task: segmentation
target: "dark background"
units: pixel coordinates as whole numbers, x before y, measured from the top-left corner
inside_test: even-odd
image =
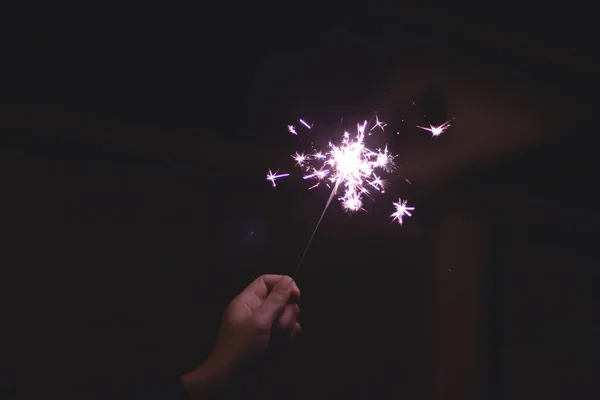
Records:
[[[381,138],[398,157],[399,168],[387,193],[366,204],[367,212],[347,217],[334,201],[318,233],[297,279],[302,291],[303,338],[289,350],[278,349],[254,380],[255,388],[241,387],[242,398],[574,398],[592,393],[592,372],[598,358],[598,256],[595,250],[600,214],[598,207],[595,108],[597,66],[591,13],[572,4],[557,10],[502,6],[429,8],[375,3],[327,9],[301,4],[292,7],[202,6],[193,9],[91,6],[27,10],[5,23],[0,100],[3,256],[2,260],[3,368],[2,393],[10,398],[29,391],[49,395],[84,394],[86,398],[118,398],[136,385],[150,386],[194,368],[209,353],[222,311],[229,300],[260,273],[292,273],[329,193],[323,190],[306,191],[306,183],[289,177],[273,189],[264,177],[268,168],[290,169],[298,141],[286,132],[286,125],[304,117],[327,129],[378,113],[389,125]],[[417,209],[402,227],[389,223],[391,200],[407,197]],[[440,122],[457,117],[447,134],[434,141],[414,125]]]

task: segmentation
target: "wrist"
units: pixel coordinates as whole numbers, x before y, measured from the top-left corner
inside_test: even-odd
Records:
[[[223,368],[219,367],[218,363],[213,358],[209,358],[207,361],[192,371],[183,375],[181,380],[190,398],[202,398],[210,394],[220,392],[226,389],[229,383],[229,377]]]

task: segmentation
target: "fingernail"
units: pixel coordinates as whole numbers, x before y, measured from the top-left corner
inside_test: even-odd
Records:
[[[288,276],[284,276],[282,279],[280,284],[283,289],[286,289],[292,286],[293,280],[292,278]]]

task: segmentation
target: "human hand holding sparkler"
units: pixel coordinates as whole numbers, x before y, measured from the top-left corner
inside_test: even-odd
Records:
[[[195,370],[183,376],[182,380],[189,394],[200,398],[207,393],[217,391],[228,386],[231,380],[248,364],[253,361],[268,348],[273,328],[284,333],[291,339],[295,338],[302,329],[296,319],[299,313],[299,306],[294,303],[290,304],[290,299],[296,300],[300,298],[300,290],[290,277],[278,275],[263,275],[255,280],[235,298],[229,304],[225,312],[215,345],[211,355],[207,361]]]

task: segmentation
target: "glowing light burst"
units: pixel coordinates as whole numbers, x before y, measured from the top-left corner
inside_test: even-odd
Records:
[[[310,189],[316,187],[325,179],[334,185],[333,193],[343,189],[343,195],[339,198],[344,209],[350,212],[362,210],[364,196],[369,194],[374,190],[380,192],[384,192],[385,182],[375,171],[379,170],[390,172],[393,168],[394,155],[390,154],[387,148],[372,150],[365,145],[365,134],[378,127],[383,130],[385,124],[377,119],[373,127],[367,131],[367,121],[357,125],[356,133],[352,135],[348,132],[344,132],[341,142],[336,144],[329,142],[328,151],[316,151],[312,154],[296,153],[292,156],[297,166],[303,169],[304,173],[303,180],[313,179],[318,181]]]
[[[451,126],[451,121],[453,120],[450,120],[438,126],[435,126],[430,124],[429,128],[420,126],[416,126],[421,129],[422,129],[431,133],[433,137],[435,137],[439,136],[443,133]]]
[[[314,182],[308,189],[314,189],[323,183],[332,190],[324,211],[327,209],[333,197],[339,194],[339,199],[344,209],[349,212],[355,212],[363,210],[363,198],[375,192],[385,193],[387,182],[381,178],[381,172],[391,173],[394,168],[394,155],[389,152],[387,146],[382,149],[371,149],[365,144],[366,136],[370,136],[379,127],[383,132],[386,125],[375,115],[375,122],[369,126],[367,121],[357,124],[355,133],[344,132],[340,141],[336,143],[329,142],[327,150],[316,150],[311,153],[296,152],[291,157],[302,171],[304,180],[310,180]],[[391,216],[393,220],[402,225],[404,216],[410,216],[415,207],[407,207],[407,202],[400,200],[393,203],[396,210]],[[452,119],[438,126],[429,125],[429,127],[417,126],[418,128],[428,131],[435,137],[439,136],[449,128]],[[291,175],[273,173],[270,169],[266,178],[276,187],[275,180]],[[307,129],[312,131],[312,125],[299,118],[299,123]],[[294,135],[299,135],[294,125],[287,125],[288,131]]]

